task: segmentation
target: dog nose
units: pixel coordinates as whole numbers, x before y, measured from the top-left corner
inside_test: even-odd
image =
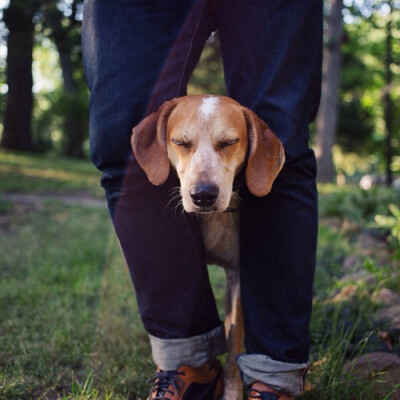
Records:
[[[202,183],[195,186],[191,187],[190,191],[190,195],[194,204],[200,207],[207,207],[211,206],[216,202],[219,192],[219,188],[215,185],[207,183]]]

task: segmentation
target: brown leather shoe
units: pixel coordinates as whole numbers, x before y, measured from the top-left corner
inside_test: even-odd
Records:
[[[274,390],[265,384],[260,382],[255,382],[252,386],[248,391],[248,400],[257,400],[255,399],[262,400],[294,400],[294,397],[289,396],[278,392]]]
[[[216,359],[212,364],[206,364],[199,368],[191,368],[184,365],[176,371],[158,371],[155,376],[149,382],[153,381],[154,383],[147,400],[220,400],[223,394],[223,377],[221,365]]]

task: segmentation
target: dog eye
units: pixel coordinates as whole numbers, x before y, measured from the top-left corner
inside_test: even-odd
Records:
[[[220,149],[226,148],[227,147],[232,146],[239,142],[239,139],[230,139],[232,140],[228,140],[220,142],[218,146],[219,146]]]
[[[186,142],[182,140],[175,139],[171,139],[171,140],[175,145],[180,146],[185,148],[189,148],[191,147],[191,143],[190,142]]]

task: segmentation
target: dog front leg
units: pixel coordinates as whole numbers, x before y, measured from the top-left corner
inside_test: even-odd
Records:
[[[227,284],[227,289],[225,301],[225,328],[227,337],[228,351],[228,356],[224,372],[225,388],[223,400],[243,400],[243,390],[239,370],[236,364],[236,356],[242,352],[244,336],[242,311],[240,289],[239,270],[226,270]]]

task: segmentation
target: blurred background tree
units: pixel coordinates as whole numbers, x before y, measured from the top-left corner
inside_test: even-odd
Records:
[[[81,21],[81,16],[83,0],[74,0],[71,2],[49,1],[43,5],[41,19],[43,33],[45,37],[49,37],[54,43],[58,53],[60,67],[62,72],[63,84],[58,98],[54,103],[54,108],[52,111],[57,115],[62,118],[62,139],[61,152],[69,156],[83,157],[84,153],[83,144],[86,136],[88,119],[87,116],[87,97],[84,82],[81,45],[80,35]]]
[[[31,127],[31,122],[33,98],[32,89],[33,80],[32,73],[32,55],[34,39],[34,24],[33,19],[40,6],[39,0],[33,0],[27,4],[21,0],[10,0],[9,6],[5,10],[3,14],[3,20],[8,31],[7,44],[7,68],[6,77],[8,89],[6,106],[4,114],[4,128],[1,142],[1,146],[5,148],[19,150],[32,150]]]
[[[323,52],[323,62],[321,100],[319,111],[316,120],[317,131],[315,148],[318,165],[318,177],[320,181],[328,182],[333,180],[335,174],[333,160],[331,153],[332,148],[335,142],[338,122],[338,109],[339,99],[338,92],[340,84],[340,78],[342,62],[342,53],[341,48],[343,40],[343,19],[342,15],[343,5],[343,0],[331,0],[326,3],[329,8],[326,19],[326,33],[325,44]]]
[[[320,112],[313,130],[313,138],[317,155],[321,180],[334,181],[337,175],[355,180],[362,173],[370,172],[385,174],[388,184],[400,170],[400,84],[399,80],[400,36],[400,0],[325,0],[326,21],[324,57],[324,79]],[[84,78],[80,40],[83,0],[0,0],[1,19],[0,68],[0,146],[5,149],[56,153],[77,157],[88,156],[88,93]],[[208,42],[198,65],[189,84],[189,93],[225,93],[218,37],[214,34]]]
[[[340,37],[332,37],[329,30],[329,23],[332,15],[328,14],[327,33],[325,40],[324,64],[331,59],[329,52],[335,51],[339,60],[334,60],[334,70],[341,72],[334,77],[339,85],[329,93],[324,92],[324,87],[331,76],[324,75],[324,81],[321,105],[317,121],[316,150],[321,181],[334,182],[337,173],[351,175],[355,172],[354,165],[350,167],[345,163],[333,162],[334,154],[342,153],[338,156],[343,162],[343,154],[351,154],[354,161],[354,153],[359,154],[359,159],[367,157],[371,160],[369,172],[386,174],[386,181],[389,185],[393,178],[393,172],[400,173],[399,156],[399,114],[400,84],[399,80],[400,42],[400,3],[392,0],[370,1],[346,0],[341,13],[343,20],[343,30]],[[338,1],[332,0],[327,8],[327,13],[336,12]],[[320,149],[321,143],[328,144],[324,149]],[[332,116],[336,116],[337,120],[332,120]],[[332,147],[336,150],[332,154]],[[317,123],[322,121],[323,125]]]
[[[55,150],[64,155],[79,157],[85,157],[84,144],[87,137],[88,113],[88,94],[84,80],[80,34],[83,0],[33,0],[29,2],[21,0],[11,0],[4,6],[3,17],[3,53],[7,48],[7,62],[0,67],[6,70],[6,79],[1,88],[4,114],[1,147],[6,149],[43,151]],[[33,73],[37,79],[33,83]]]

